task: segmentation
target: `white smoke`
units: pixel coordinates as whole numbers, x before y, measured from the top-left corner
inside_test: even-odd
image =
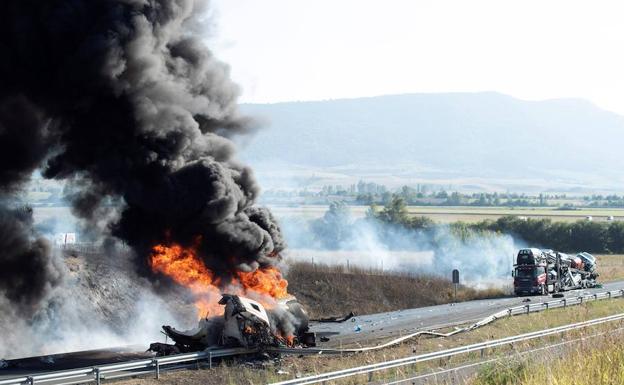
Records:
[[[54,254],[60,263],[68,266],[64,280],[43,299],[39,309],[31,319],[23,318],[9,301],[0,296],[0,308],[4,309],[0,317],[0,330],[4,330],[0,352],[0,359],[8,359],[94,349],[138,345],[144,350],[148,348],[150,343],[162,340],[161,328],[162,324],[191,325],[196,319],[191,320],[187,317],[195,315],[192,310],[173,314],[169,302],[153,292],[149,284],[128,271],[102,266],[89,267],[89,271],[72,271],[72,263],[66,263],[71,257],[61,257],[59,253]],[[98,269],[107,270],[98,278]]]
[[[281,223],[289,248],[285,254],[289,260],[358,267],[369,269],[437,275],[450,278],[453,268],[460,271],[462,283],[476,287],[508,285],[511,275],[514,255],[519,248],[525,247],[525,244],[509,235],[485,231],[477,231],[465,229],[460,233],[448,225],[438,225],[426,230],[415,230],[370,219],[348,219],[340,222],[339,227],[345,226],[349,228],[334,229],[335,223],[327,223],[328,229],[319,231],[319,223],[299,218],[283,217]],[[327,245],[322,238],[336,233],[347,234],[332,245]]]

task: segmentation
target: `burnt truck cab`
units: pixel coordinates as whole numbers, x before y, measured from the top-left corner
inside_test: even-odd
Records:
[[[546,255],[540,250],[535,248],[519,249],[513,272],[514,284],[514,294],[521,295],[539,294],[543,295],[549,292],[549,286],[555,277],[549,277],[548,261]]]

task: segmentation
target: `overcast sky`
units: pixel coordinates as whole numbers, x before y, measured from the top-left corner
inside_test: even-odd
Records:
[[[415,92],[479,91],[497,91],[525,99],[576,97],[587,99],[602,107],[624,114],[624,1],[524,0],[518,1],[486,0],[213,0],[217,27],[210,39],[210,45],[219,57],[231,65],[232,76],[243,88],[243,102],[267,102],[329,99]]]

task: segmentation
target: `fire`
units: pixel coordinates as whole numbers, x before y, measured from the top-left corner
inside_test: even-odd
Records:
[[[166,246],[161,244],[153,247],[150,262],[151,269],[155,273],[161,273],[171,278],[177,283],[190,289],[196,298],[195,304],[198,310],[200,317],[223,314],[223,308],[217,303],[221,291],[218,289],[219,279],[215,279],[214,275],[197,256],[194,248],[184,248],[177,244]]]
[[[209,269],[197,254],[196,247],[184,247],[175,243],[168,245],[160,244],[153,247],[149,262],[151,268],[154,273],[161,273],[169,277],[179,284],[188,288],[194,295],[196,299],[195,303],[200,317],[223,314],[223,308],[217,303],[222,293],[221,287],[222,283],[220,278],[215,276],[214,272]],[[258,294],[262,297],[268,297],[278,299],[288,296],[287,289],[287,282],[276,267],[264,267],[251,272],[235,271],[231,280],[231,284],[228,288],[228,292],[241,295]],[[261,301],[265,305],[272,305],[265,301]]]
[[[276,333],[277,338],[281,340],[286,346],[293,347],[295,343],[295,339],[294,335],[290,334],[286,336],[284,336],[279,332]]]
[[[252,272],[237,272],[237,280],[246,291],[254,291],[258,293],[267,294],[275,299],[284,298],[288,295],[287,288],[288,283],[282,276],[280,271],[274,267],[267,267],[269,268],[259,269]]]

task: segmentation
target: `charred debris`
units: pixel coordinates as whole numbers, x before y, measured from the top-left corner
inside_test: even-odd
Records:
[[[181,331],[167,325],[163,326],[163,333],[174,343],[151,343],[149,350],[155,352],[158,356],[198,351],[213,348],[238,347],[263,350],[268,347],[316,347],[316,335],[309,331],[309,318],[306,312],[299,302],[292,298],[278,302],[274,307],[268,308],[253,299],[231,294],[224,294],[219,302],[224,308],[224,315],[201,319],[196,329]],[[284,319],[288,319],[288,323],[294,326],[290,336],[284,336],[281,331],[284,323]]]

